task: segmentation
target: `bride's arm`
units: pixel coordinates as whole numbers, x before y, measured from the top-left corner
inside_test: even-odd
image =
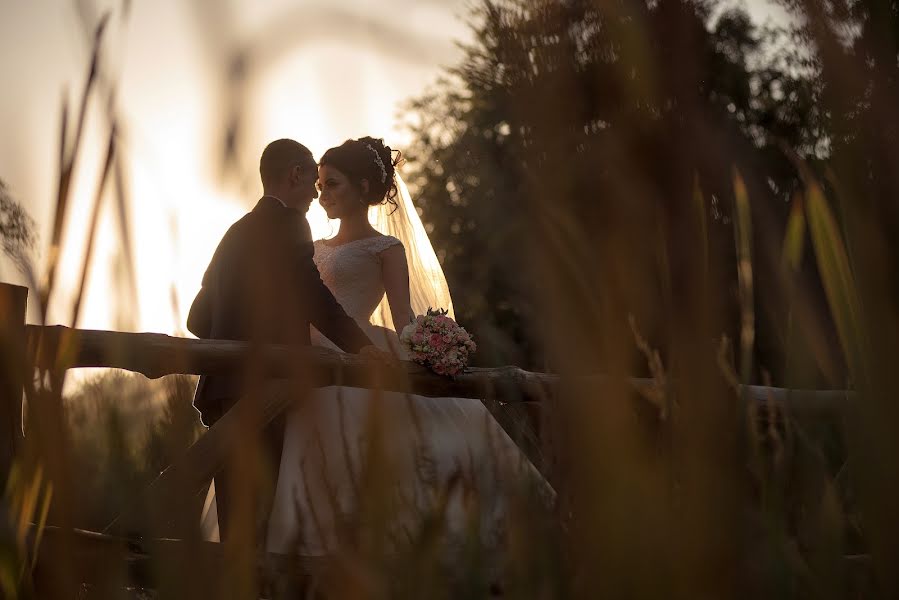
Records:
[[[399,334],[414,315],[411,308],[409,285],[409,274],[404,247],[399,243],[384,250],[380,253],[382,272],[382,277],[393,321],[395,331]]]

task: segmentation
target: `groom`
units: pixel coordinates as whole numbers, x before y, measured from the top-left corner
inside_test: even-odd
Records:
[[[346,352],[378,352],[352,318],[347,315],[322,281],[313,259],[313,247],[309,225],[304,216],[316,196],[317,165],[310,151],[296,141],[281,138],[265,148],[259,163],[264,194],[252,211],[232,225],[220,242],[204,275],[201,289],[190,308],[187,328],[199,338],[235,340],[268,343],[310,345],[310,323]],[[211,426],[246,392],[248,378],[237,372],[233,374],[201,377],[193,400],[204,425]],[[216,475],[216,499],[221,541],[229,536],[229,517],[239,490],[247,487],[232,479],[233,469],[226,464]],[[265,474],[272,486],[277,479],[284,433],[282,417],[271,423],[262,434],[261,442]],[[263,521],[267,518],[270,498],[254,489],[254,503],[258,503]]]

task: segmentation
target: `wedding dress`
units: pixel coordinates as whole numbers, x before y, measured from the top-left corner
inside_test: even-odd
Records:
[[[267,548],[270,552],[316,555],[332,553],[362,529],[380,525],[391,542],[400,545],[418,536],[429,516],[439,515],[447,545],[464,543],[473,530],[491,548],[502,540],[508,493],[516,486],[534,484],[551,493],[541,476],[478,399],[437,398],[336,386],[315,390],[310,399],[292,408],[286,418],[284,446],[274,503],[269,521]],[[401,242],[394,237],[381,235],[333,246],[322,240],[315,242],[315,259],[323,280],[348,314],[356,320],[377,346],[397,352],[396,332],[369,323],[385,292],[381,276],[380,252]],[[337,349],[327,339],[314,332],[314,343]],[[379,504],[371,498],[380,495],[387,504]]]
[[[484,546],[495,548],[502,543],[512,495],[526,491],[550,503],[556,494],[478,399],[430,397],[339,386],[314,389],[310,397],[291,408],[286,416],[285,435],[279,474],[265,543],[269,552],[310,556],[331,554],[364,532],[380,531],[389,541],[388,553],[421,535],[427,523],[439,523],[445,548],[458,547],[476,535]],[[387,327],[392,321],[381,275],[381,252],[395,245],[403,245],[409,267],[411,307],[417,314],[429,307],[453,309],[447,282],[403,180],[397,175],[399,210],[392,210],[383,205],[372,208],[369,221],[383,234],[335,246],[322,239],[316,240],[314,258],[326,286],[376,345],[403,358],[396,333]],[[214,486],[208,491],[201,529],[206,540],[219,541]],[[313,344],[340,350],[313,328]]]

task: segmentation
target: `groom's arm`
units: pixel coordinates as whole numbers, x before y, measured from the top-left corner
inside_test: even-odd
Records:
[[[202,279],[201,288],[192,303],[187,318],[187,329],[200,339],[210,339],[212,335],[213,309],[213,272],[219,252],[218,248]]]
[[[357,353],[365,347],[373,344],[353,318],[349,317],[322,280],[318,269],[313,260],[314,249],[311,239],[308,223],[302,218],[301,233],[294,255],[297,262],[296,269],[309,303],[309,321],[325,336],[346,352]]]
[[[208,286],[203,286],[198,293],[191,305],[187,319],[187,329],[197,337],[201,339],[208,339],[211,334],[212,315],[211,304],[211,298]]]
[[[187,318],[187,330],[201,339],[212,339],[214,305],[214,290],[217,279],[216,273],[219,269],[222,262],[226,260],[227,250],[233,243],[232,226],[220,242],[216,249],[204,274],[201,283],[201,288],[192,303]]]

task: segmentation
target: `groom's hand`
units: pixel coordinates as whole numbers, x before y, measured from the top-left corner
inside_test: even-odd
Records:
[[[367,358],[380,365],[395,368],[399,365],[399,360],[392,352],[385,351],[374,345],[370,344],[361,348],[359,352],[360,355]]]

